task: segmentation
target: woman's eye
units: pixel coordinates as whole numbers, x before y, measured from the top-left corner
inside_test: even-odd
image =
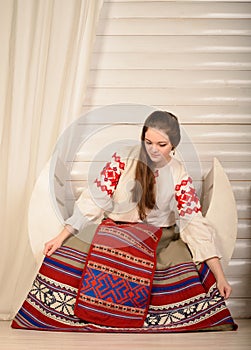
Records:
[[[168,145],[166,144],[160,144],[160,147],[164,147]]]

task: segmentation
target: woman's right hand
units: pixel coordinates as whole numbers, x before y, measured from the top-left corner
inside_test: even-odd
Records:
[[[56,237],[46,243],[45,242],[44,252],[43,250],[44,255],[49,256],[51,256],[57,249],[61,247],[63,243],[68,237],[72,235],[65,227]]]

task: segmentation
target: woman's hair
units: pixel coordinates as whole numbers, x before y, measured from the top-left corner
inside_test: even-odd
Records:
[[[149,115],[145,121],[142,131],[141,138],[141,147],[138,161],[136,166],[135,177],[135,185],[132,191],[132,198],[134,202],[137,202],[139,215],[141,220],[145,219],[147,215],[146,213],[147,209],[154,209],[156,202],[155,187],[154,164],[151,160],[147,153],[145,146],[145,135],[148,128],[154,128],[159,130],[167,135],[174,149],[178,145],[180,141],[180,130],[178,120],[176,116],[169,112],[163,111],[155,111]]]

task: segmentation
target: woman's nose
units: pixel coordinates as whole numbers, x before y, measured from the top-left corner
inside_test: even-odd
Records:
[[[157,145],[152,144],[152,149],[154,152],[158,152],[158,148]]]

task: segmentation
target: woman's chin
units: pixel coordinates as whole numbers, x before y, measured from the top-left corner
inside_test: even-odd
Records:
[[[155,167],[159,167],[159,168],[164,166],[169,162],[171,158],[170,156],[170,159],[166,159],[162,157],[150,157],[152,162],[154,163]]]
[[[152,162],[154,163],[155,167],[161,167],[165,166],[167,162],[162,158],[158,159],[154,158],[152,158]]]

